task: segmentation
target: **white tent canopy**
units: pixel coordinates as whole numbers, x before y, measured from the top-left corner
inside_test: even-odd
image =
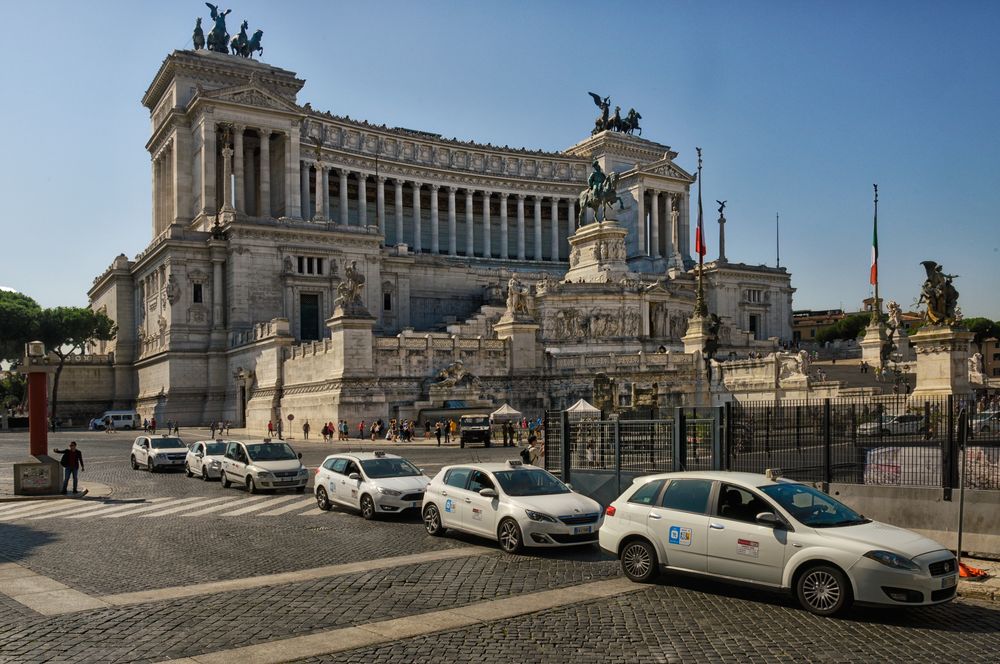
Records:
[[[601,411],[583,399],[581,399],[565,410],[569,413],[586,415],[599,414]]]
[[[508,404],[505,403],[495,411],[491,413],[490,417],[491,421],[499,421],[520,419],[522,417],[522,413],[513,408]]]

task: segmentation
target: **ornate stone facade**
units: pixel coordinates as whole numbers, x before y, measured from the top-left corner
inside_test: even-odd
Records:
[[[679,155],[664,144],[620,133],[600,132],[562,152],[535,151],[451,140],[425,132],[380,126],[317,110],[296,98],[304,83],[292,72],[247,59],[204,51],[175,51],[166,58],[142,100],[151,114],[152,240],[132,261],[121,255],[89,291],[93,307],[104,307],[119,324],[119,337],[100,351],[114,353],[116,403],[133,402],[143,415],[194,423],[222,417],[255,426],[286,412],[318,420],[422,415],[413,404],[429,403],[431,379],[460,361],[481,401],[505,400],[532,411],[591,394],[594,369],[623,374],[621,384],[659,392],[676,404],[691,394],[693,363],[679,351],[693,301],[689,198],[693,177],[672,161]],[[705,272],[722,320],[722,349],[766,349],[791,338],[791,278],[783,269],[709,263]],[[594,159],[617,177],[624,206],[610,222],[576,228],[578,197]],[[515,315],[507,316],[502,307],[512,278],[520,284]],[[334,305],[347,294],[352,301],[347,311]]]

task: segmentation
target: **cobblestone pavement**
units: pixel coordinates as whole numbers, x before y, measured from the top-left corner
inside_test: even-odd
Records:
[[[0,518],[0,562],[13,562],[92,596],[240,578],[475,545],[486,547],[486,555],[413,563],[275,585],[44,617],[0,592],[0,662],[146,662],[190,656],[509,597],[618,577],[617,562],[591,548],[545,551],[516,556],[503,555],[492,543],[453,534],[438,539],[427,536],[415,514],[367,523],[351,512],[318,513],[298,494],[257,497],[183,476],[132,471],[126,463],[131,434],[55,433],[52,448],[77,438],[89,464],[84,477],[113,486],[111,499],[67,501],[70,510],[93,509],[76,520],[68,513],[45,518]],[[631,594],[563,606],[538,613],[327,656],[307,662],[526,662],[820,661],[939,661],[959,658],[967,663],[995,661],[1000,648],[1000,607],[961,599],[942,607],[902,612],[857,609],[841,620],[814,619],[785,598],[703,581],[672,579]],[[495,460],[513,456],[512,450],[420,447],[401,452],[432,474],[444,464],[477,458]],[[0,475],[19,459],[26,443],[15,435],[0,435]],[[292,441],[313,467],[336,446]],[[253,502],[290,506],[292,511],[272,516],[255,508],[237,516],[224,516]],[[187,518],[186,499],[196,508],[224,498],[225,510]],[[152,510],[116,519],[100,515],[119,506],[124,512],[149,506]]]

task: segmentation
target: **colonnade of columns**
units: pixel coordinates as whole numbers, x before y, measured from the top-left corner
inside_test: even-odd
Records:
[[[643,204],[640,208],[638,243],[639,254],[656,258],[665,257],[670,259],[688,255],[687,227],[681,220],[687,218],[687,197],[679,193],[649,189],[643,191]]]

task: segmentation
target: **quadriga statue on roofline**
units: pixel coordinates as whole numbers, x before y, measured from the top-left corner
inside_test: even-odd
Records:
[[[598,94],[591,92],[587,92],[601,111],[601,114],[596,118],[591,135],[595,135],[603,131],[614,131],[633,135],[637,130],[641,136],[641,128],[638,123],[642,116],[633,108],[629,110],[625,118],[621,117],[621,106],[615,106],[614,115],[610,113],[611,104],[610,97],[602,97]]]

